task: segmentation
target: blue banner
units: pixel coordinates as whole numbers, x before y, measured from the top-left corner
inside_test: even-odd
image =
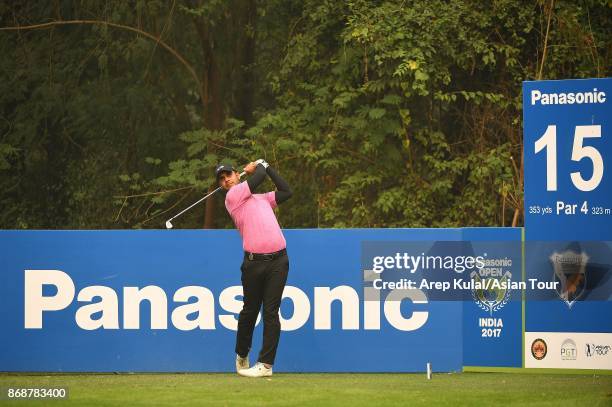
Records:
[[[0,312],[1,336],[0,371],[169,371],[220,372],[233,370],[235,329],[238,313],[241,309],[240,264],[242,260],[241,244],[238,233],[232,230],[213,231],[0,231],[3,283],[0,287]],[[291,265],[281,310],[282,335],[275,367],[277,371],[310,372],[366,372],[423,371],[428,361],[438,371],[459,371],[462,365],[462,306],[452,301],[431,302],[421,296],[389,297],[382,293],[379,301],[363,301],[363,273],[360,262],[362,241],[446,241],[461,240],[460,229],[424,229],[358,230],[289,230],[285,231]],[[259,323],[255,335],[254,352],[260,347],[261,327]]]
[[[464,366],[493,367],[522,367],[522,305],[521,290],[494,290],[482,293],[475,290],[472,300],[464,301],[463,313],[464,323],[463,342]],[[497,228],[467,228],[463,230],[463,238],[470,242],[475,253],[487,253],[488,265],[479,271],[479,278],[485,281],[490,279],[501,280],[507,279],[516,282],[522,282],[522,264],[521,229]]]
[[[599,79],[523,82],[525,211],[525,256],[526,278],[550,282],[552,289],[538,292],[536,297],[527,296],[525,306],[525,367],[535,367],[607,369],[612,368],[612,357],[594,357],[590,349],[610,342],[612,327],[612,214],[612,146],[610,126],[612,115],[612,78]]]
[[[599,79],[523,82],[525,221],[526,240],[612,240],[612,145],[610,127],[612,116],[612,78]]]

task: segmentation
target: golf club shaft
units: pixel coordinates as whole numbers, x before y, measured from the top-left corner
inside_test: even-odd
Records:
[[[172,217],[172,218],[168,219],[168,221],[171,221],[178,217],[192,208],[198,204],[214,194],[219,191],[223,187],[218,187],[218,188],[208,194],[191,205]],[[241,172],[239,176],[241,177],[245,175],[247,173],[245,172]]]

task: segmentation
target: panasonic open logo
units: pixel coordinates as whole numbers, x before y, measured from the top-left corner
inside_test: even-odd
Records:
[[[591,91],[563,93],[543,93],[539,90],[531,90],[531,105],[541,104],[542,105],[559,105],[590,104],[602,104],[606,102],[606,93],[595,88]]]
[[[142,287],[122,287],[121,295],[111,287],[99,285],[83,287],[77,292],[74,282],[68,274],[59,270],[25,270],[24,299],[24,328],[29,329],[43,329],[44,314],[64,311],[75,302],[79,305],[74,316],[77,327],[86,330],[109,329],[140,329],[140,312],[142,303],[147,303],[150,309],[150,329],[168,329],[169,300],[167,294],[161,287],[153,285]],[[332,303],[339,303],[340,308],[334,305],[335,310],[341,309],[341,330],[381,330],[381,312],[392,327],[402,331],[414,331],[426,324],[429,315],[428,311],[416,310],[407,316],[401,314],[402,301],[407,300],[420,307],[428,302],[424,292],[417,289],[392,291],[381,301],[380,291],[366,288],[367,300],[362,302],[357,291],[348,285],[333,287],[314,287],[313,304],[307,294],[298,287],[286,286],[282,297],[293,302],[293,314],[286,319],[279,313],[282,330],[287,331],[298,330],[309,321],[312,309],[314,330],[332,330]],[[231,286],[224,289],[218,294],[218,304],[222,311],[216,315],[215,297],[210,289],[202,286],[184,286],[175,291],[172,298],[170,321],[174,328],[184,331],[199,329],[204,330],[215,330],[218,323],[230,330],[237,330],[237,317],[242,308],[242,286]],[[55,293],[51,295],[44,295],[42,291]],[[363,320],[359,317],[363,308]]]

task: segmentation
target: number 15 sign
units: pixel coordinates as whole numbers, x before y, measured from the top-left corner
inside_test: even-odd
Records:
[[[523,82],[525,211],[526,236],[528,240],[612,240],[612,130],[610,126],[612,117],[612,78],[599,79]]]

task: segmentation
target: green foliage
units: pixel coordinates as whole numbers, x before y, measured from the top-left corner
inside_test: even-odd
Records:
[[[0,190],[0,228],[121,228],[162,227],[163,221],[214,187],[213,168],[223,160],[239,166],[261,157],[275,166],[294,188],[294,199],[278,209],[284,227],[425,227],[510,225],[516,213],[522,214],[521,135],[521,80],[610,76],[609,3],[595,0],[576,2],[565,0],[529,2],[498,0],[491,3],[472,0],[351,1],[301,0],[259,2],[230,0],[176,2],[115,0],[102,3],[58,1],[46,5],[1,4],[0,26],[24,25],[55,20],[90,19],[126,25],[161,37],[183,60],[146,36],[103,24],[59,26],[44,30],[0,31]],[[202,227],[204,209],[200,206],[181,219],[181,227]],[[215,227],[231,227],[218,195]],[[546,58],[542,61],[549,16]],[[185,64],[196,72],[197,82]]]
[[[297,141],[291,154],[300,161],[299,170],[286,169],[300,190],[298,196],[305,202],[314,193],[316,203],[311,216],[295,224],[320,227],[417,227],[510,225],[515,211],[522,212],[522,182],[519,164],[512,157],[521,157],[520,80],[533,79],[540,61],[544,30],[535,30],[547,13],[544,3],[536,6],[510,0],[497,1],[492,4],[473,1],[394,1],[376,2],[356,0],[343,3],[305,1],[296,33],[290,39],[283,67],[275,77],[274,88],[279,104],[274,112],[268,110],[257,126],[264,126],[275,140],[291,139]],[[602,67],[609,58],[602,43],[592,42],[590,53],[597,56],[585,65],[586,53],[562,56],[563,61],[546,60],[545,78],[574,77],[573,71],[559,71],[559,67],[581,67],[581,76],[605,76]],[[593,2],[577,6],[569,2],[556,3],[554,13],[557,19],[570,19],[583,36],[607,37],[604,19],[598,19],[597,28],[592,29],[586,24],[587,12],[603,16],[606,5]],[[566,25],[553,25],[556,36],[565,31]],[[576,37],[568,36],[562,40],[569,47]]]

